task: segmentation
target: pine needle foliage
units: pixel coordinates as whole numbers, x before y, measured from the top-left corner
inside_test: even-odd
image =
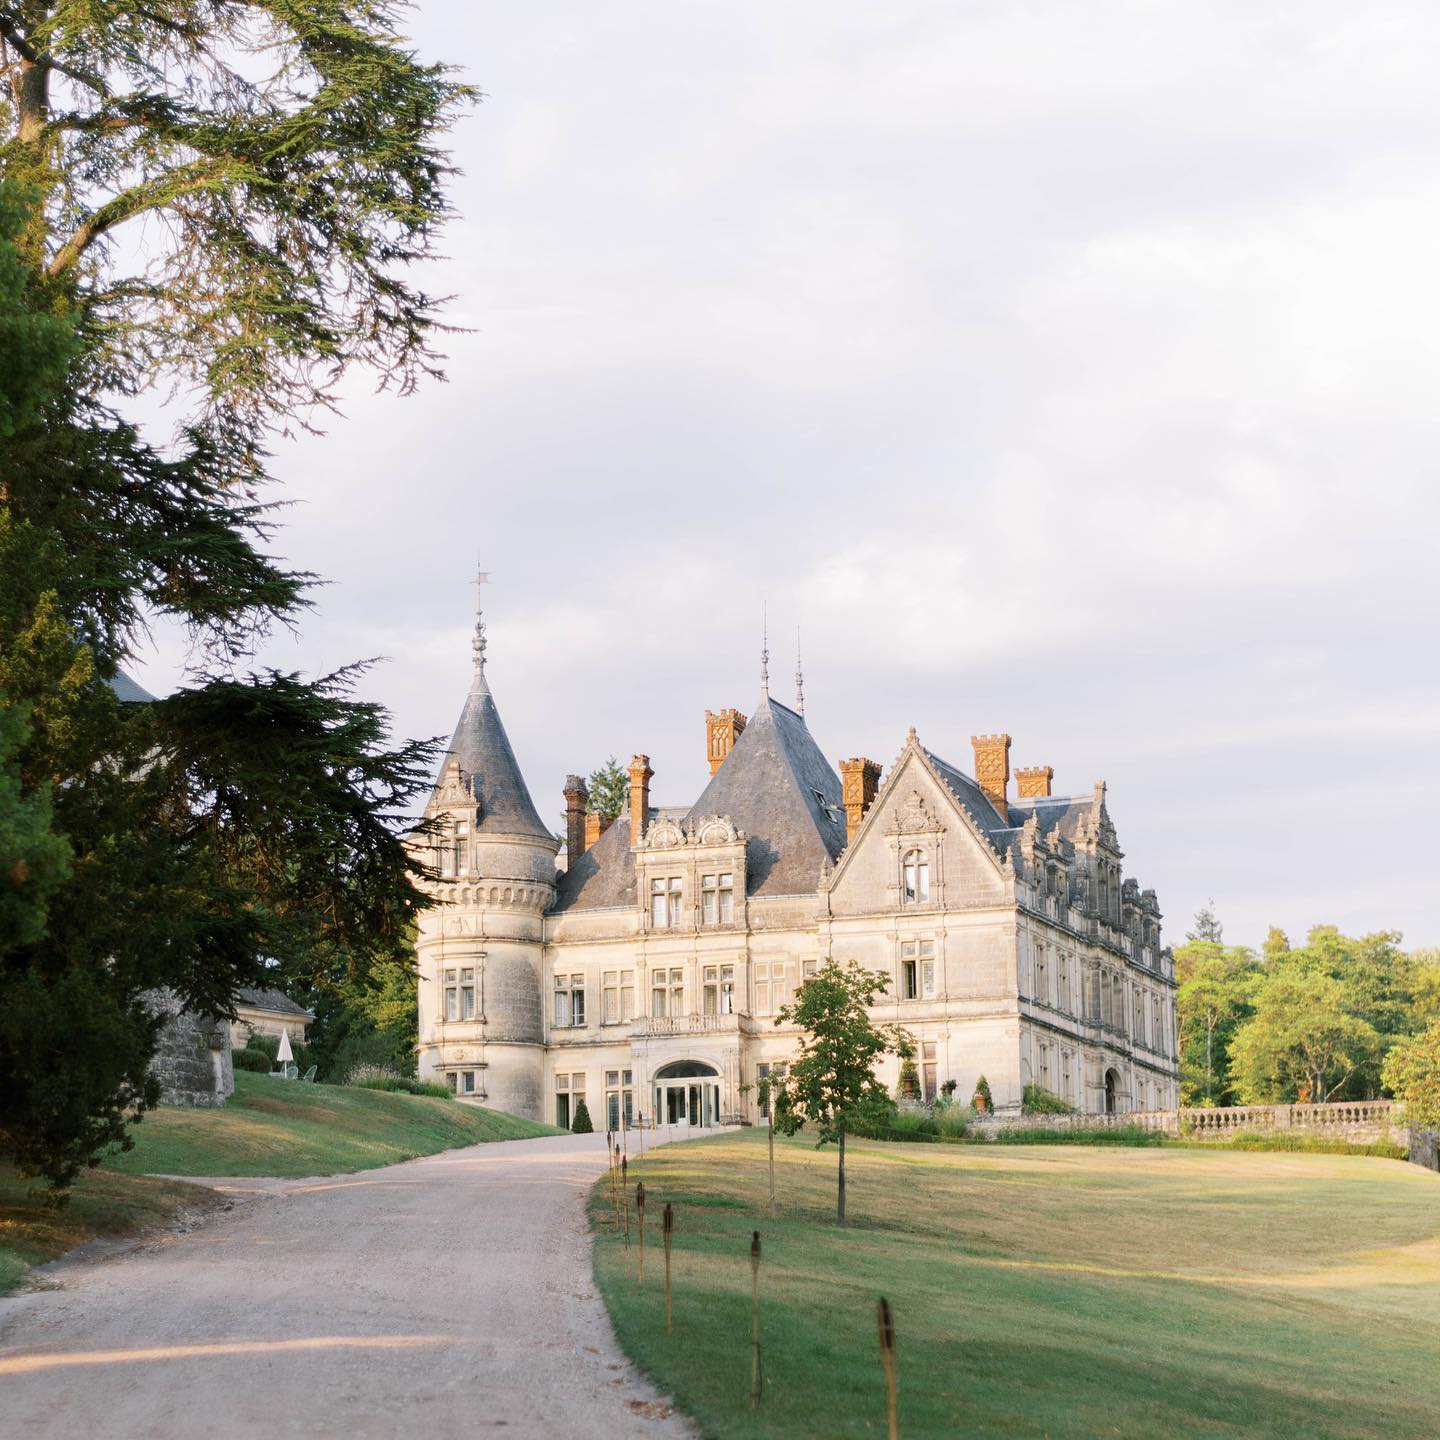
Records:
[[[313,580],[269,555],[277,504],[262,495],[273,440],[335,409],[346,374],[357,366],[402,392],[438,370],[439,302],[414,280],[450,214],[444,133],[474,94],[440,66],[421,63],[399,29],[408,7],[388,0],[148,0],[0,0],[0,336],[6,356],[0,394],[0,1153],[59,1188],[112,1145],[157,1097],[148,1069],[158,1029],[145,997],[166,988],[199,1011],[226,1014],[238,985],[282,982],[323,990],[363,984],[373,966],[404,964],[422,894],[400,835],[439,755],[435,742],[393,742],[384,710],[353,696],[363,665],[315,679],[253,667],[257,646],[273,627],[299,624]],[[187,628],[194,659],[181,689],[156,703],[121,703],[111,683],[158,619]],[[172,437],[157,443],[130,413],[132,398],[154,388],[177,425]]]

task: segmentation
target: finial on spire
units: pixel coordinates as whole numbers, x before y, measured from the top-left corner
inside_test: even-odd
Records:
[[[762,695],[768,698],[769,692],[768,663],[769,659],[768,642],[768,602],[762,605],[762,654],[761,679]]]
[[[475,583],[477,591],[476,619],[472,643],[475,686],[480,689],[485,683],[484,670],[487,644],[485,623],[483,618],[482,595],[482,587],[490,582],[491,574],[478,568]]]
[[[801,656],[801,635],[800,628],[797,624],[796,631],[797,668],[795,677],[796,683],[796,711],[800,716],[804,717],[803,674],[803,668]]]

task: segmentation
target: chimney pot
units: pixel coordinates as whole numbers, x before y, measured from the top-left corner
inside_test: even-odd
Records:
[[[1053,767],[1046,766],[1016,769],[1015,774],[1019,798],[1043,798],[1050,797],[1052,793]]]
[[[745,729],[747,717],[736,708],[724,708],[717,714],[707,709],[705,713],[707,740],[707,757],[711,776],[716,773]]]
[[[877,793],[881,771],[880,763],[865,757],[856,757],[840,762],[842,782],[842,801],[846,810],[847,832],[847,844],[852,840]]]
[[[1008,821],[1008,792],[1010,735],[1002,733],[993,735],[973,736],[971,741],[975,759],[975,777],[979,787],[991,801],[1002,819]]]
[[[650,781],[653,776],[648,755],[639,754],[632,756],[628,772],[630,784],[629,795],[631,838],[631,848],[638,846],[647,822],[650,803]]]
[[[572,866],[584,852],[586,845],[585,821],[588,798],[587,786],[580,776],[572,774],[566,777],[563,793],[566,803],[566,827],[567,867]]]

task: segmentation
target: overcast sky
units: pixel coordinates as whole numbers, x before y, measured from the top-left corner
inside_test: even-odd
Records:
[[[1106,780],[1128,872],[1157,890],[1172,943],[1211,895],[1231,941],[1259,943],[1267,927],[1400,928],[1410,944],[1440,944],[1440,895],[1426,817],[1440,808],[1440,681],[1436,672],[1440,283],[1440,12],[1431,3],[836,3],[430,3],[413,26],[421,51],[460,66],[486,96],[454,134],[459,222],[431,287],[455,294],[448,383],[402,401],[361,385],[325,439],[282,444],[274,466],[294,507],[277,548],[331,580],[300,639],[275,643],[269,662],[317,671],[365,654],[390,657],[364,683],[407,735],[449,734],[467,687],[476,559],[495,573],[486,597],[492,686],[538,806],[560,829],[563,774],[648,751],[660,803],[690,802],[705,782],[703,709],[754,706],[764,603],[769,601],[772,693],[792,699],[796,624],[803,627],[807,718],[825,754],[893,760],[911,723],[929,748],[969,770],[971,734],[1008,730],[1014,765],[1052,763],[1062,794]],[[138,675],[154,689],[175,683],[174,647],[163,643]]]

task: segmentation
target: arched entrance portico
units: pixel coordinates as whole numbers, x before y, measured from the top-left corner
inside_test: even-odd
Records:
[[[654,1113],[658,1124],[688,1124],[696,1126],[713,1126],[719,1123],[720,1105],[719,1073],[710,1064],[697,1061],[677,1061],[663,1066],[653,1075]]]
[[[1120,1078],[1118,1073],[1114,1068],[1106,1069],[1104,1080],[1105,1092],[1104,1090],[1105,1114],[1117,1114]]]

